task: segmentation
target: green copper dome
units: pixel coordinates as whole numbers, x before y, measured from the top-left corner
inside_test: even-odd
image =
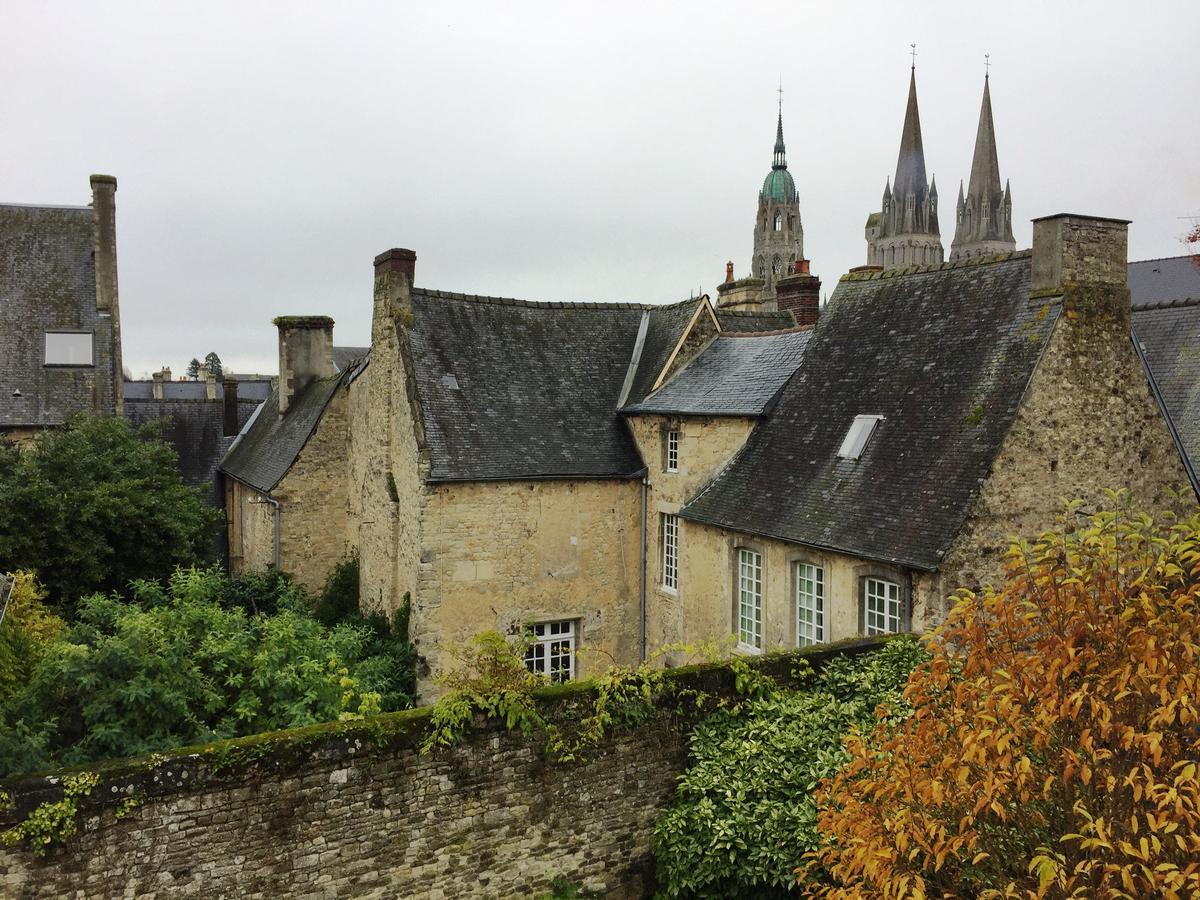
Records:
[[[787,169],[776,168],[769,173],[764,181],[761,193],[763,199],[771,202],[791,203],[797,196],[794,181]]]

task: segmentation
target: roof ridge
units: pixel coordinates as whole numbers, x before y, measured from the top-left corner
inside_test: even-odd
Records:
[[[929,264],[900,267],[880,271],[858,272],[849,272],[841,276],[839,281],[855,281],[880,280],[914,274],[924,274],[953,269],[995,264],[1033,256],[1031,248],[1004,253]]]
[[[1168,256],[1129,261],[1127,265],[1132,265],[1142,263],[1147,263],[1181,259],[1196,259],[1200,254],[1189,254],[1174,256]]]
[[[469,294],[433,289],[414,287],[413,293],[435,298],[466,301],[480,304],[549,309],[557,308],[572,309],[630,309],[645,310],[663,307],[661,305],[614,301],[534,301],[512,298]]]
[[[789,328],[750,332],[721,332],[718,337],[734,338],[757,337],[780,335],[789,334],[813,330],[815,323],[804,325],[796,325]]]
[[[91,211],[92,207],[88,205],[62,204],[48,204],[26,203],[6,202],[0,201],[0,207],[4,207],[28,209],[66,210],[85,211]]]
[[[1164,300],[1144,301],[1132,304],[1131,311],[1146,311],[1158,309],[1164,309],[1180,307],[1200,306],[1200,297],[1194,297],[1190,298],[1177,298]]]
[[[716,309],[721,315],[751,317],[761,317],[786,315],[786,311],[779,310],[769,311],[737,310],[722,308]]]

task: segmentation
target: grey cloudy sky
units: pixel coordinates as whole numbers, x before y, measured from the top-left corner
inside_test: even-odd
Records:
[[[1200,2],[705,3],[152,3],[7,0],[1,5],[0,198],[11,202],[88,203],[91,171],[117,175],[120,282],[125,361],[137,374],[216,350],[232,370],[275,370],[275,314],[332,314],[339,345],[368,341],[373,255],[395,245],[417,250],[417,282],[427,287],[528,298],[672,302],[720,282],[727,258],[747,273],[757,190],[771,163],[777,80],[782,75],[788,159],[799,189],[808,256],[831,292],[839,275],[866,259],[862,227],[895,164],[908,77],[908,42],[918,43],[917,76],[928,168],[938,181],[944,244],[949,247],[958,181],[968,174],[988,51],[1002,176],[1012,180],[1016,241],[1028,247],[1031,217],[1066,211],[1130,218],[1132,258],[1179,255],[1188,216],[1200,215],[1200,124],[1195,101]]]

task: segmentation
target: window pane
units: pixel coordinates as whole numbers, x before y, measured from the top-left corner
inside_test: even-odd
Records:
[[[93,365],[92,333],[46,332],[45,337],[45,365]]]
[[[575,626],[572,620],[532,624],[526,627],[530,643],[525,655],[526,666],[529,671],[548,676],[551,681],[558,683],[575,678]]]
[[[739,596],[738,635],[739,644],[761,650],[762,642],[762,582],[761,555],[752,551],[739,550],[738,592]]]
[[[664,514],[662,534],[663,540],[663,550],[662,557],[663,561],[662,582],[663,586],[669,589],[674,590],[678,588],[678,520],[676,516]]]
[[[797,646],[807,646],[825,641],[823,609],[824,591],[822,567],[804,563],[796,563]]]
[[[867,578],[864,584],[864,631],[865,635],[897,633],[902,629],[902,614],[899,584],[879,579]]]

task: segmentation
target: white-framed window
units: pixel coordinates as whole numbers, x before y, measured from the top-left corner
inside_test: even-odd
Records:
[[[739,549],[737,586],[738,592],[738,645],[747,649],[762,650],[763,621],[762,560],[761,554],[747,549]]]
[[[826,642],[826,635],[824,601],[825,594],[824,573],[823,567],[803,562],[796,562],[794,575],[797,619],[797,645],[802,647]]]
[[[560,683],[575,678],[576,629],[574,620],[530,624],[528,628],[529,643],[525,657],[526,666],[532,672],[545,675],[554,683]]]
[[[679,530],[678,519],[677,515],[666,514],[662,515],[662,586],[667,590],[678,591]]]
[[[679,472],[679,440],[680,434],[678,430],[672,429],[667,431],[666,438],[666,449],[665,470],[668,472]]]
[[[884,417],[880,415],[869,414],[867,415],[857,415],[850,426],[838,451],[838,456],[844,459],[856,460],[860,457],[876,426]]]
[[[900,587],[897,583],[878,578],[869,577],[864,579],[864,635],[899,633],[903,627]]]
[[[92,332],[45,332],[44,365],[83,366],[94,366],[93,354]]]

